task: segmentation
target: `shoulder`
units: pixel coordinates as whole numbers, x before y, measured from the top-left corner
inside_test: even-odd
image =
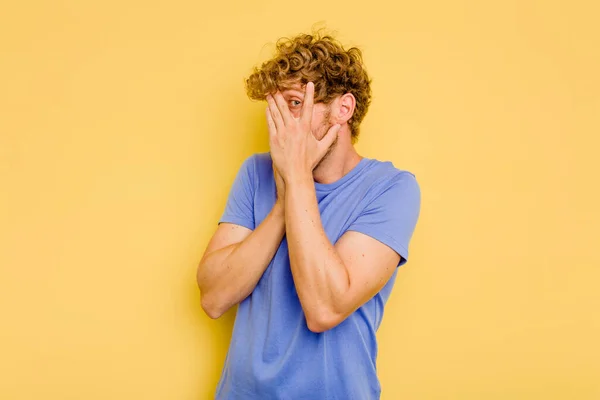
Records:
[[[405,194],[420,195],[420,186],[414,172],[396,167],[391,161],[383,161],[376,159],[369,159],[369,167],[365,174],[367,179],[372,182],[371,189],[378,195],[391,191],[397,194]]]
[[[263,168],[268,167],[272,169],[272,161],[271,156],[269,152],[262,152],[260,153],[256,153],[251,156],[252,157],[257,168]]]
[[[266,190],[271,191],[270,187],[273,182],[274,184],[272,162],[270,153],[253,153],[245,158],[242,164],[238,174],[239,179],[243,180],[243,184],[255,193]]]
[[[264,152],[260,153],[256,153],[251,156],[253,163],[255,179],[259,185],[262,182],[270,182],[273,178],[273,172],[272,161],[271,156],[269,152]]]
[[[255,180],[259,178],[262,172],[266,171],[272,171],[272,163],[270,153],[255,153],[246,157],[242,163],[240,170],[241,169]]]

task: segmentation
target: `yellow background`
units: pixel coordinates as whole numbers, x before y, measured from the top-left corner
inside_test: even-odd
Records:
[[[221,213],[231,182],[244,157],[268,149],[262,105],[246,99],[242,82],[254,64],[270,56],[276,38],[310,30],[316,22],[336,30],[342,43],[361,47],[373,82],[374,98],[357,146],[362,155],[390,161],[417,174],[423,193],[422,214],[411,246],[412,260],[401,270],[380,331],[379,371],[385,400],[458,399],[600,399],[600,337],[599,174],[600,46],[599,10],[594,1],[408,1],[392,6],[392,1],[301,2],[251,1],[64,1],[5,1],[0,12],[0,399],[210,399],[218,379],[230,335],[234,312],[215,322],[202,315],[195,280],[196,265]]]

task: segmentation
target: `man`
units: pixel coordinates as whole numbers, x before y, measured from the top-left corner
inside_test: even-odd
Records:
[[[270,141],[270,152],[254,155],[245,160],[233,184],[224,213],[199,265],[197,277],[203,309],[212,318],[217,318],[233,306],[239,304],[229,350],[216,395],[217,399],[308,399],[379,399],[381,390],[376,372],[376,333],[399,266],[407,261],[409,243],[420,211],[420,189],[412,173],[396,169],[391,163],[363,157],[353,147],[371,99],[370,81],[364,68],[360,51],[355,48],[346,50],[330,36],[300,35],[294,38],[278,41],[276,56],[255,70],[246,82],[248,97],[267,101],[266,115]]]

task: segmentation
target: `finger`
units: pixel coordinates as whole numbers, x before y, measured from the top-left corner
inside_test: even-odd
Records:
[[[302,108],[301,111],[301,120],[309,125],[310,125],[312,117],[314,104],[314,82],[307,82]]]
[[[289,110],[289,108],[281,92],[277,91],[274,96],[278,109],[282,116],[284,123],[289,126],[293,122],[293,118]]]
[[[337,124],[330,128],[325,136],[318,142],[321,152],[325,153],[333,144],[339,133],[341,129],[341,125]]]
[[[277,135],[277,131],[276,126],[270,111],[269,107],[267,107],[266,110],[267,123],[269,132],[269,138],[271,142],[275,142]]]
[[[275,125],[278,131],[283,129],[285,126],[284,122],[278,108],[272,95],[268,94],[266,100],[267,98],[268,107]]]

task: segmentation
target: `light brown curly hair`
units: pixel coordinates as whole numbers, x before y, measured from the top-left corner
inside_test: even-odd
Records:
[[[329,104],[334,98],[350,92],[356,99],[356,106],[352,117],[349,121],[353,144],[357,139],[359,132],[359,126],[366,114],[371,101],[371,82],[363,64],[362,53],[358,48],[354,47],[345,50],[341,44],[330,35],[317,33],[312,35],[302,34],[292,38],[280,38],[276,44],[276,53],[273,58],[265,62],[259,67],[255,67],[253,72],[245,81],[246,90],[249,98],[255,100],[265,100],[267,94],[286,90],[299,83],[303,86],[310,81],[315,84],[315,103],[322,103]]]

